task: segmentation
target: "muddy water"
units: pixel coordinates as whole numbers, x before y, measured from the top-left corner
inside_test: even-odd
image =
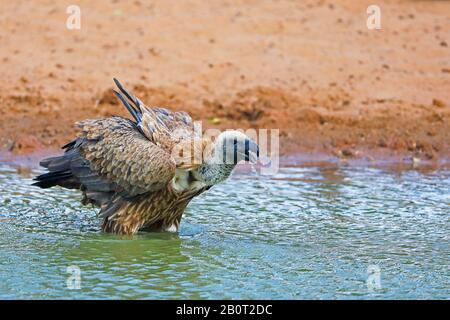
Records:
[[[0,166],[0,298],[61,298],[65,299],[80,298],[181,298],[320,299],[330,298],[347,299],[357,298],[406,299],[449,298],[450,172],[444,170],[423,174],[413,170],[394,172],[372,168],[327,167],[284,168],[276,176],[266,177],[251,174],[239,175],[194,200],[187,209],[179,234],[161,233],[141,233],[131,238],[100,233],[96,210],[79,205],[79,193],[61,189],[41,190],[30,186],[32,173],[19,174],[15,168]]]

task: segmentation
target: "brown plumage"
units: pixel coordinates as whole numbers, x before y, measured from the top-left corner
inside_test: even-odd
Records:
[[[258,155],[258,145],[238,131],[230,131],[220,134],[214,142],[202,138],[200,134],[194,130],[194,123],[186,112],[172,112],[163,108],[149,108],[123,88],[118,81],[114,79],[121,93],[114,91],[133,117],[134,121],[116,116],[110,118],[82,121],[76,124],[80,131],[75,140],[62,147],[66,150],[62,156],[45,159],[41,163],[49,172],[36,177],[34,185],[44,188],[56,186],[81,190],[83,195],[82,203],[100,207],[99,215],[103,218],[102,231],[123,234],[133,234],[139,230],[162,231],[177,231],[184,211],[190,200],[228,177],[239,160],[249,160]]]

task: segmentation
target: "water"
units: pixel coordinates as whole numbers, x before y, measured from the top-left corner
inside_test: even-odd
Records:
[[[62,189],[41,190],[30,186],[32,173],[19,174],[14,168],[0,167],[0,298],[63,299],[82,298],[127,298],[146,299],[177,298],[202,299],[369,299],[411,299],[450,299],[449,264],[450,171],[435,171],[424,174],[413,170],[394,172],[373,168],[353,168],[327,166],[314,168],[285,168],[273,177],[259,177],[253,174],[239,175],[195,199],[187,209],[179,235],[167,233],[141,233],[132,237],[111,235],[100,233],[96,210],[79,205],[79,193]],[[73,285],[67,268],[72,266],[80,270],[80,289],[68,289],[67,284]]]

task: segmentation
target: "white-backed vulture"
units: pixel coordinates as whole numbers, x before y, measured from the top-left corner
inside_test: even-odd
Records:
[[[102,231],[123,234],[134,234],[139,230],[162,231],[178,231],[183,213],[191,199],[228,178],[238,162],[242,160],[254,162],[259,155],[258,145],[244,134],[239,131],[226,131],[219,134],[215,140],[205,139],[194,130],[194,124],[190,116],[184,112],[172,112],[163,108],[149,108],[123,88],[119,81],[113,79],[121,92],[114,91],[133,117],[135,121],[117,116],[108,118],[82,121],[76,124],[80,130],[76,138],[64,146],[65,152],[61,156],[45,159],[39,164],[48,169],[48,173],[37,176],[34,185],[44,188],[56,186],[81,190],[83,195],[82,204],[94,204],[100,208],[99,216],[103,218]]]

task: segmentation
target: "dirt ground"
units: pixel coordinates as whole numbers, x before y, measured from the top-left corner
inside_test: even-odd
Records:
[[[281,154],[324,155],[336,158],[360,158],[373,160],[390,158],[442,162],[450,158],[450,1],[376,1],[381,9],[381,30],[368,30],[366,7],[375,1],[333,0],[283,1],[248,0],[200,1],[75,1],[81,7],[81,30],[66,29],[67,8],[73,1],[0,1],[0,109],[0,150],[3,155],[27,155],[57,148],[71,139],[75,133],[74,122],[81,119],[127,114],[112,94],[112,77],[117,77],[148,105],[188,111],[194,119],[202,119],[204,127],[233,128],[280,128]]]

